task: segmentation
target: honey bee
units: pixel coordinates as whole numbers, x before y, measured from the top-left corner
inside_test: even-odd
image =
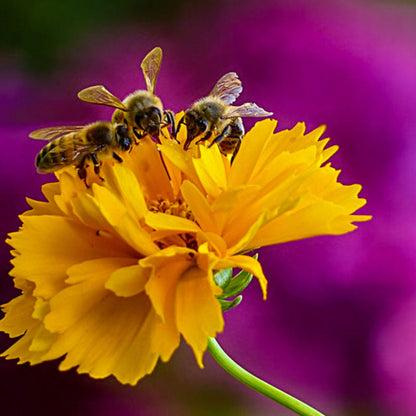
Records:
[[[213,139],[209,146],[210,147],[217,143],[221,152],[226,155],[232,154],[231,162],[234,159],[240,147],[242,139],[245,133],[242,117],[266,117],[274,114],[266,111],[253,103],[246,103],[240,106],[232,106],[231,104],[235,101],[242,91],[242,84],[235,72],[230,72],[221,77],[207,97],[202,98],[196,101],[190,108],[186,110],[184,115],[177,125],[177,132],[184,123],[187,127],[187,137],[183,148],[187,150],[192,142],[199,136],[203,136],[195,143],[197,144],[206,140]]]
[[[161,127],[171,125],[173,131],[175,126],[174,113],[169,110],[164,110],[161,100],[154,94],[155,86],[162,59],[162,48],[156,47],[146,55],[141,64],[141,68],[146,82],[147,90],[138,90],[130,94],[122,101],[117,98],[102,85],[92,86],[83,90],[78,93],[78,97],[83,101],[112,107],[116,109],[112,117],[113,124],[124,124],[129,130],[130,135],[135,138],[135,142],[147,135],[151,135],[158,140]]]
[[[28,135],[32,138],[42,140],[49,140],[50,142],[44,146],[38,154],[36,158],[35,164],[39,173],[48,173],[56,171],[68,166],[74,165],[77,169],[79,178],[88,186],[86,182],[88,162],[90,161],[94,167],[94,172],[103,180],[99,175],[101,165],[103,160],[111,157],[122,163],[122,159],[116,152],[120,151],[124,152],[132,149],[132,142],[128,134],[127,128],[122,125],[114,125],[109,122],[100,121],[84,126],[68,126],[45,128],[34,131]]]

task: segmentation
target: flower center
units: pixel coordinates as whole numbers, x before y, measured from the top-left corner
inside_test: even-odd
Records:
[[[195,218],[192,212],[186,203],[180,199],[173,201],[161,198],[157,200],[152,200],[148,202],[148,207],[149,211],[157,213],[159,212],[184,218],[191,220],[191,221],[195,221]]]
[[[148,201],[148,208],[150,212],[161,213],[185,218],[191,221],[196,222],[193,214],[186,203],[182,200],[180,198],[173,201],[161,198]],[[198,244],[194,233],[180,233],[172,235],[156,240],[155,243],[162,249],[171,245],[175,245],[189,248],[198,251]]]

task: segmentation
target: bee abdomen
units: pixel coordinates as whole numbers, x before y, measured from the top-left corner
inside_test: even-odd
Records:
[[[51,142],[42,148],[36,157],[35,164],[37,168],[38,172],[45,173],[54,171],[68,164],[66,156],[64,152],[58,150],[59,146],[58,142],[62,139],[58,139]]]
[[[227,138],[218,143],[218,145],[222,153],[230,154],[233,153],[237,145],[240,140],[239,138]]]

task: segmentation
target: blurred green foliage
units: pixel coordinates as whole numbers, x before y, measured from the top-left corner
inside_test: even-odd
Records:
[[[61,49],[82,41],[83,36],[94,31],[114,31],[124,24],[145,22],[150,24],[165,21],[172,18],[191,2],[190,0],[167,0],[163,1],[147,0],[74,0],[69,1],[49,0],[16,0],[12,1],[2,1],[0,8],[0,25],[2,32],[0,39],[0,49],[6,54],[20,60],[23,65],[33,72],[44,72],[56,64],[57,58]]]

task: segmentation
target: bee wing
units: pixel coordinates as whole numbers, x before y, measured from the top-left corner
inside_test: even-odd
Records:
[[[84,155],[88,153],[93,153],[100,149],[99,147],[90,143],[85,141],[81,135],[75,135],[71,143],[66,144],[65,142],[62,146],[62,151],[66,151],[68,158],[74,162],[78,160],[80,156]]]
[[[108,91],[105,87],[101,85],[93,86],[84,89],[78,93],[78,98],[85,102],[103,105],[111,107],[120,109],[126,111],[127,109],[125,105],[116,97]]]
[[[235,72],[231,72],[226,74],[218,80],[213,89],[208,96],[213,96],[219,98],[227,104],[232,104],[238,97],[242,91],[242,84],[240,80],[239,81],[238,76]]]
[[[229,106],[226,111],[222,118],[226,119],[238,117],[265,117],[273,115],[273,112],[268,112],[263,109],[254,103],[246,103],[240,106]]]
[[[160,47],[156,47],[149,52],[143,60],[141,64],[141,68],[146,82],[147,90],[153,94],[155,89],[155,85],[161,64],[162,58],[162,50]]]
[[[71,133],[75,133],[83,129],[86,126],[62,126],[58,127],[52,127],[39,129],[34,131],[29,134],[29,137],[39,140],[44,140],[51,141],[58,138]]]
[[[74,134],[72,138],[68,138],[68,140],[58,142],[54,148],[50,150],[51,153],[55,153],[61,155],[58,164],[65,165],[69,165],[79,161],[81,157],[89,153],[92,153],[98,150],[98,147],[93,145],[90,143],[85,141],[81,135]]]

